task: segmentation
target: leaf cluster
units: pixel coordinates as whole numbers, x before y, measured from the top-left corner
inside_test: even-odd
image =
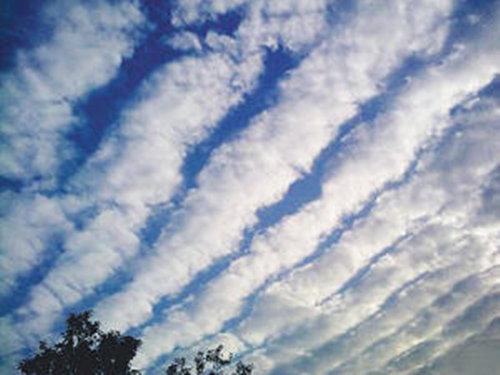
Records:
[[[223,350],[223,345],[219,345],[217,348],[206,351],[199,351],[194,358],[194,365],[188,365],[187,360],[183,357],[176,358],[166,369],[165,375],[224,375],[227,368],[230,367],[233,357],[231,353],[225,354]],[[251,375],[253,370],[253,364],[245,364],[240,361],[238,361],[231,375]]]
[[[130,364],[142,342],[131,336],[122,335],[119,331],[103,332],[98,321],[91,321],[91,311],[85,311],[79,314],[70,314],[66,321],[66,331],[62,333],[60,341],[50,347],[46,342],[41,341],[37,352],[33,357],[24,359],[19,363],[18,368],[21,372],[27,375],[140,375],[140,371],[132,369]],[[233,367],[231,364],[233,357],[231,353],[224,353],[223,346],[219,344],[217,348],[205,351],[199,351],[193,359],[194,364],[190,365],[184,357],[176,358],[167,368],[163,374],[172,375],[252,375],[253,365],[239,362]]]
[[[130,336],[122,336],[119,331],[102,332],[99,322],[90,321],[91,311],[86,311],[79,314],[71,314],[66,321],[66,330],[62,335],[62,340],[50,347],[46,342],[41,341],[37,352],[33,357],[22,360],[18,366],[19,371],[27,375],[129,375],[140,374],[135,370],[131,369],[130,364],[140,345],[141,341]]]

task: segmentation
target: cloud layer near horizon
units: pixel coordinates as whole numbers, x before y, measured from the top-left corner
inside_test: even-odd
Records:
[[[67,312],[91,308],[106,327],[132,333],[144,341],[134,365],[151,374],[173,355],[222,342],[264,374],[428,374],[465,374],[474,363],[486,370],[500,366],[490,347],[498,347],[500,299],[500,81],[500,6],[497,2],[427,1],[235,1],[109,2],[97,0],[90,2],[54,1],[39,9],[35,17],[45,35],[33,39],[30,46],[12,47],[13,65],[2,73],[1,149],[0,296],[3,305],[0,328],[7,339],[1,350],[3,372],[40,339],[56,334]],[[470,358],[465,365],[462,352]]]

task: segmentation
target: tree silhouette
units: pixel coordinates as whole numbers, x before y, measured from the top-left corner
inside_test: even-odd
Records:
[[[79,314],[71,314],[66,321],[66,330],[62,335],[62,340],[51,347],[45,342],[41,340],[38,351],[33,357],[25,359],[19,363],[18,369],[23,373],[29,375],[125,375],[140,374],[135,370],[131,369],[130,364],[140,345],[141,341],[130,336],[122,336],[119,331],[102,332],[99,322],[90,320],[91,311],[86,311]]]
[[[38,351],[33,357],[24,359],[19,363],[18,368],[21,372],[27,375],[141,375],[138,370],[131,369],[130,363],[139,348],[141,341],[130,336],[123,336],[117,331],[103,332],[100,328],[100,323],[96,321],[91,321],[92,311],[85,311],[79,314],[70,314],[66,321],[66,331],[62,333],[60,341],[52,346],[41,340]],[[252,375],[253,365],[239,362],[232,366],[232,354],[223,352],[223,346],[219,344],[217,348],[206,351],[199,351],[193,360],[195,365],[189,366],[185,358],[176,358],[167,368],[163,374],[170,375],[225,375],[224,369],[232,368],[232,375]]]
[[[190,366],[187,363],[186,359],[184,357],[176,358],[166,369],[165,375],[224,375],[224,368],[231,365],[232,358],[232,354],[223,355],[223,345],[220,345],[216,348],[204,352],[200,350],[194,358],[194,364]],[[251,375],[253,370],[253,364],[245,364],[240,361],[236,365],[231,375]]]

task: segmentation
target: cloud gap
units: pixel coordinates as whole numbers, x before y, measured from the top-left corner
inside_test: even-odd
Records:
[[[196,33],[203,38],[211,31],[232,37],[239,27],[244,18],[244,7],[240,6],[225,13],[219,14],[214,17],[204,20],[200,23],[196,23],[185,26],[184,30]]]
[[[474,0],[470,1],[460,1],[455,8],[450,17],[451,25],[450,30],[440,55],[448,54],[454,50],[456,43],[462,43],[466,40],[478,35],[483,24],[486,23],[494,22],[495,12],[495,1]]]
[[[14,68],[18,49],[29,49],[47,40],[50,36],[53,30],[52,26],[45,22],[37,16],[46,5],[47,1],[14,0],[16,1],[5,1],[2,6],[2,11],[0,14],[0,51],[0,70],[5,71]]]
[[[16,193],[20,193],[22,190],[24,186],[24,182],[23,181],[19,179],[15,179],[2,176],[0,176],[0,193],[7,191],[15,192]]]

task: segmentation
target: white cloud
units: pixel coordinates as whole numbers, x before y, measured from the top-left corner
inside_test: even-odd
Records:
[[[25,196],[13,193],[4,192],[0,198],[4,202],[8,202],[6,211],[1,213],[4,218],[0,226],[1,250],[0,257],[0,271],[2,278],[0,285],[0,295],[4,295],[14,288],[16,276],[20,273],[28,271],[40,261],[39,256],[52,242],[63,240],[59,237],[72,229],[72,225],[67,219],[57,203],[41,195]]]
[[[213,19],[218,15],[226,13],[246,3],[246,0],[232,0],[228,1],[222,0],[183,0],[177,1],[173,13],[173,18],[172,23],[176,26],[181,26],[186,24],[197,23],[201,22],[207,19]]]
[[[197,35],[191,32],[181,32],[176,34],[170,38],[168,38],[165,42],[173,48],[184,51],[200,51],[202,47]]]

